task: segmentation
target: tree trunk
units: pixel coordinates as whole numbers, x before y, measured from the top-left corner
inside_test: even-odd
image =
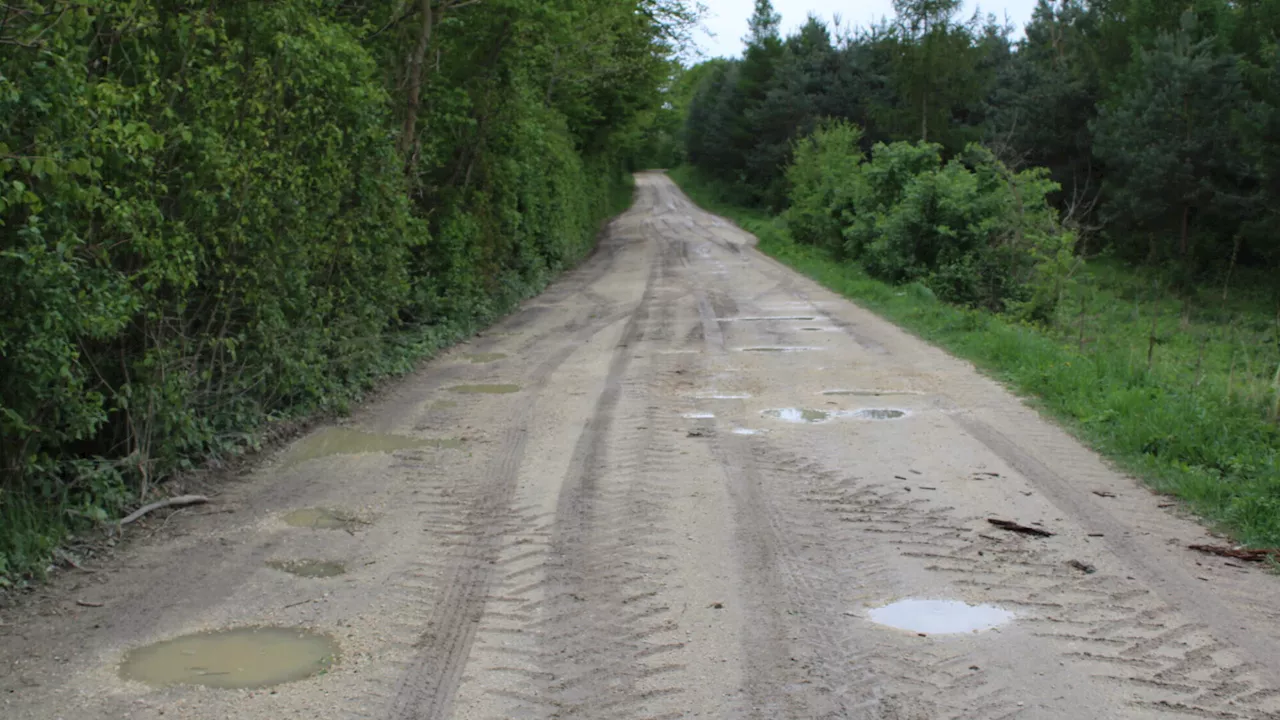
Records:
[[[928,102],[928,96],[927,91],[922,94],[922,106],[921,129],[921,142],[928,142],[928,126],[927,122]]]
[[[1181,258],[1185,266],[1188,260],[1189,250],[1189,219],[1190,207],[1189,203],[1184,203],[1181,224],[1180,253]]]
[[[399,148],[402,154],[407,154],[416,144],[416,124],[421,102],[423,65],[430,42],[433,28],[434,12],[430,0],[421,0],[422,23],[417,43],[410,61],[409,78],[409,93],[405,118],[399,143]]]

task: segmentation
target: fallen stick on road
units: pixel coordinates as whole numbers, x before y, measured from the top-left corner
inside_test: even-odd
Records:
[[[184,495],[155,502],[144,506],[118,522],[121,527],[131,523],[156,510],[168,507],[180,507],[199,504],[204,504],[208,502],[208,497],[199,495]]]
[[[1203,553],[1252,562],[1262,562],[1270,558],[1280,560],[1280,549],[1250,549],[1198,544],[1191,544],[1189,548]]]
[[[1015,522],[999,519],[991,518],[987,521],[993,525],[1009,531],[1041,537],[1050,537],[1055,535],[1055,533],[1040,529],[1019,524]]]

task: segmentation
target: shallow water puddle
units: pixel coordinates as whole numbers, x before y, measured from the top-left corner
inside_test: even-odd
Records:
[[[805,408],[782,408],[763,411],[763,415],[792,423],[820,423],[831,419],[831,414],[820,410]]]
[[[286,524],[295,527],[329,530],[351,530],[356,527],[367,523],[352,515],[341,511],[323,508],[304,508],[289,512],[281,518]]]
[[[922,394],[915,391],[905,390],[856,389],[837,389],[824,391],[821,394],[825,396],[876,396],[876,397],[888,395],[917,395]]]
[[[798,346],[762,346],[760,347],[751,347],[741,348],[740,351],[745,352],[787,353],[790,352],[800,352],[820,350],[822,348]]]
[[[748,399],[752,397],[749,393],[705,393],[696,395],[696,397],[700,399],[721,400],[735,400]]]
[[[732,430],[732,434],[747,436],[751,436],[756,435],[761,433],[762,431],[754,429],[746,428],[736,428]]]
[[[460,385],[449,388],[452,392],[467,394],[508,394],[517,392],[521,389],[519,385],[509,384],[470,384],[466,385]]]
[[[717,318],[721,322],[739,322],[762,321],[812,321],[817,318],[814,316],[744,316],[742,317],[735,317]]]
[[[331,427],[312,433],[295,444],[284,458],[284,467],[289,467],[318,458],[336,455],[370,453],[382,453],[405,449],[414,449],[437,446],[446,441],[427,440],[397,435],[368,433],[341,427]]]
[[[474,364],[482,364],[495,362],[502,359],[506,359],[507,355],[503,353],[470,353],[463,356]]]
[[[682,415],[685,419],[713,419],[716,417],[714,413],[702,412],[689,412]]]
[[[955,634],[977,632],[994,628],[1012,621],[1015,617],[1014,613],[992,605],[970,605],[961,601],[906,599],[869,611],[868,618],[874,623],[907,631],[929,634]]]
[[[884,409],[876,408],[874,409],[862,409],[846,413],[850,417],[868,420],[885,420],[901,418],[907,415],[906,411],[895,409]]]
[[[345,565],[339,562],[310,559],[301,559],[297,560],[272,560],[265,563],[268,567],[302,577],[311,578],[329,578],[344,574],[346,570]]]
[[[121,677],[154,686],[197,685],[227,689],[248,689],[261,688],[304,679],[325,671],[335,663],[338,655],[338,644],[328,635],[297,628],[263,627],[205,632],[184,636],[128,651],[120,668]]]

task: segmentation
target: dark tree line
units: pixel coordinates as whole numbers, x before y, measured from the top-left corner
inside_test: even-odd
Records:
[[[813,16],[798,31],[784,37],[770,0],[757,0],[742,58],[709,60],[687,72],[696,81],[676,85],[685,117],[680,137],[687,162],[734,188],[742,201],[782,209],[787,199],[786,171],[796,140],[809,134],[825,119],[848,120],[862,128],[862,149],[898,139],[939,143],[946,158],[956,156],[971,142],[981,142],[1011,168],[1045,167],[1061,188],[1052,198],[1071,222],[1093,229],[1090,252],[1108,248],[1130,261],[1168,268],[1175,283],[1190,283],[1238,264],[1280,270],[1280,0],[1041,0],[1021,40],[992,16],[962,16],[959,0],[895,0],[896,17],[866,28],[831,27]]]

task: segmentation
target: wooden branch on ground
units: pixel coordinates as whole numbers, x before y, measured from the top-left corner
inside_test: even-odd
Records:
[[[185,495],[166,499],[145,505],[120,521],[118,526],[123,526],[131,523],[156,510],[168,507],[181,507],[206,503],[210,500],[206,496],[198,495]]]

